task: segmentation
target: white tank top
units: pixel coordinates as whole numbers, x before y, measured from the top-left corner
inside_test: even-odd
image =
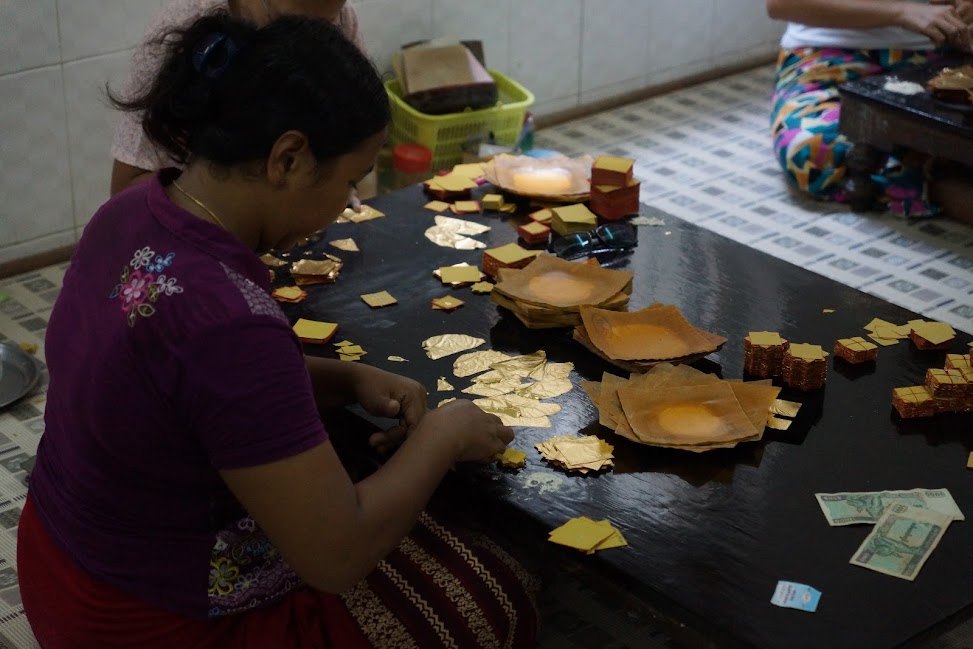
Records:
[[[802,47],[833,47],[853,49],[893,49],[922,50],[933,49],[934,45],[926,36],[898,27],[887,27],[864,29],[850,29],[813,27],[790,22],[781,40],[781,49],[794,49]]]

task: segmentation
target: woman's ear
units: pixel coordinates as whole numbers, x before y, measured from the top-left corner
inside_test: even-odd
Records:
[[[307,176],[313,172],[313,163],[314,159],[306,136],[298,131],[287,131],[280,136],[274,144],[268,157],[266,171],[268,183],[275,188],[282,189],[296,182],[298,178]]]

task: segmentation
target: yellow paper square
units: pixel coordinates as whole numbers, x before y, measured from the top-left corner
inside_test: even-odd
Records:
[[[540,252],[527,250],[515,243],[512,243],[485,251],[484,254],[488,254],[499,262],[505,264],[511,264],[522,260],[527,257],[536,256]]]
[[[761,332],[750,332],[748,337],[752,345],[761,346],[773,346],[782,345],[784,341],[779,334],[780,333],[763,331]]]
[[[534,221],[522,226],[521,227],[524,231],[530,234],[541,234],[551,231],[548,227],[541,223]]]
[[[477,184],[472,180],[463,176],[452,173],[445,176],[436,177],[436,183],[441,189],[452,192],[460,192],[477,187]]]
[[[358,361],[361,357],[358,355],[353,355],[339,354],[339,359],[342,361]]]
[[[570,520],[560,527],[552,531],[549,536],[549,541],[587,552],[595,547],[612,535],[613,529],[608,529],[585,517],[579,517]]]
[[[889,346],[898,344],[898,340],[893,338],[884,338],[876,335],[872,333],[868,333],[868,337],[878,344],[884,346]]]
[[[549,208],[544,208],[531,213],[528,215],[533,221],[544,224],[548,224],[553,217],[553,213]]]
[[[589,225],[593,226],[597,225],[597,216],[588,209],[584,204],[579,203],[562,207],[551,208],[554,213],[563,223],[580,224]]]
[[[864,329],[871,332],[875,331],[876,327],[884,326],[887,327],[893,327],[897,326],[892,323],[883,320],[879,318],[875,318],[863,327]]]
[[[443,201],[435,200],[427,203],[423,208],[437,212],[441,212],[445,211],[449,209],[449,204]]]
[[[632,170],[634,164],[634,160],[615,156],[600,156],[595,161],[593,167],[597,169],[603,169],[609,171],[626,174]]]
[[[386,291],[383,291],[371,294],[365,294],[360,296],[362,300],[371,307],[376,308],[392,305],[397,303],[397,300]]]
[[[462,212],[479,212],[480,208],[479,204],[475,201],[456,201],[454,204],[455,211]]]
[[[451,174],[467,178],[471,180],[475,180],[484,176],[485,171],[482,163],[467,163],[463,164],[458,164],[453,167]]]
[[[354,345],[354,343],[350,341],[346,340],[344,340],[334,344],[335,347],[342,347],[347,346]]]
[[[340,348],[339,353],[347,355],[363,355],[367,353],[363,348],[358,345],[349,345]]]
[[[486,294],[492,292],[494,285],[488,282],[477,282],[471,286],[473,293],[480,294]]]
[[[448,266],[439,268],[441,279],[444,284],[463,283],[467,283],[478,282],[483,275],[477,266]]]
[[[971,452],[968,458],[967,467],[969,469],[973,469],[973,452]]]
[[[924,322],[913,326],[912,329],[915,333],[933,345],[938,345],[949,341],[956,337],[956,331],[948,324],[943,322]]]
[[[828,355],[820,345],[816,345],[804,343],[795,343],[790,345],[789,350],[790,355],[795,358],[800,358],[806,360],[824,360]]]
[[[296,299],[302,296],[305,292],[301,288],[294,286],[282,287],[278,288],[274,291],[274,295],[286,299]]]
[[[338,326],[336,323],[332,323],[309,320],[301,318],[294,324],[293,329],[297,336],[303,341],[326,341],[335,333]]]
[[[451,296],[446,296],[446,297],[434,299],[432,300],[433,308],[443,310],[451,310],[463,305],[463,301]]]
[[[507,447],[504,452],[497,455],[497,459],[505,466],[512,467],[520,467],[525,465],[527,456],[527,453],[517,449],[509,447]]]

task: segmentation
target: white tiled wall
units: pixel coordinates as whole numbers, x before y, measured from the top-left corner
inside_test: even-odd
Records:
[[[150,17],[159,10],[166,0],[0,0],[0,263],[73,244],[93,211],[107,198],[111,161],[109,152],[112,114],[106,107],[104,91],[106,80],[119,84],[134,45],[138,42]]]
[[[766,19],[763,0],[436,0],[351,0],[358,10],[368,50],[382,70],[388,70],[392,53],[406,42],[438,36],[483,39],[489,65],[512,76],[536,94],[535,114],[548,114],[773,53],[782,27]],[[0,263],[73,243],[109,190],[111,113],[105,106],[104,82],[121,83],[131,52],[149,19],[168,0],[0,0]]]

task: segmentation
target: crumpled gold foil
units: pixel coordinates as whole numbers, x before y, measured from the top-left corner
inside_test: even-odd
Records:
[[[539,350],[531,354],[515,357],[492,364],[490,367],[499,372],[508,376],[512,376],[532,378],[536,380],[543,378],[545,374],[546,358],[546,352],[543,350]]]
[[[339,216],[336,222],[339,223],[351,222],[358,223],[378,218],[385,216],[385,214],[370,206],[362,204],[360,213],[350,208],[346,208]]]
[[[485,350],[487,351],[473,352],[463,355],[454,360],[453,371],[456,377],[465,377],[480,373],[490,368],[491,364],[511,358],[509,355],[493,350]]]
[[[277,267],[286,266],[289,262],[286,261],[268,253],[260,257],[261,261],[270,267]]]
[[[330,245],[341,250],[349,252],[359,252],[360,249],[354,240],[350,238],[339,239],[328,242]]]
[[[475,348],[485,343],[484,339],[470,336],[463,334],[444,334],[431,337],[422,342],[422,346],[426,351],[428,357],[433,360],[441,358],[457,353]]]
[[[547,404],[515,395],[510,394],[495,397],[477,399],[472,402],[486,412],[497,415],[506,426],[513,426],[550,427],[549,415],[557,414],[562,408],[557,404]]]
[[[427,229],[425,233],[426,238],[439,246],[465,250],[469,250],[486,248],[486,244],[471,238],[466,235],[475,235],[490,231],[490,227],[473,222],[446,216],[435,216],[436,225]]]
[[[510,394],[519,389],[524,385],[519,377],[511,377],[500,381],[494,382],[475,382],[470,386],[462,390],[463,393],[487,397],[492,397]]]
[[[791,418],[796,417],[801,407],[801,403],[779,399],[775,399],[770,409],[772,414]]]
[[[453,385],[452,385],[443,377],[439,377],[437,384],[437,391],[451,391],[455,389]]]

